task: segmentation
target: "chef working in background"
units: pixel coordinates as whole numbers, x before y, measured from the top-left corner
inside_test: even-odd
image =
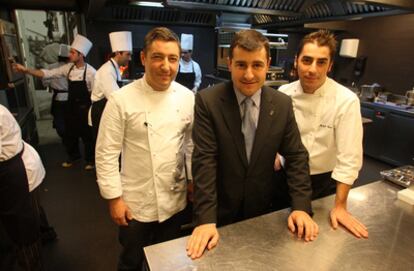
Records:
[[[181,57],[178,72],[175,81],[185,86],[189,89],[196,93],[199,88],[201,84],[202,75],[201,70],[199,64],[192,59],[193,43],[193,34],[181,34]]]
[[[107,101],[112,93],[122,87],[120,68],[120,66],[126,66],[131,59],[132,51],[132,36],[130,31],[121,31],[119,32],[113,32],[109,34],[112,52],[112,57],[97,70],[95,77],[95,81],[91,96],[92,103],[91,110],[91,122],[93,129],[94,139],[96,140],[98,132],[100,120]]]
[[[83,141],[85,149],[85,170],[94,170],[94,151],[95,147],[91,129],[88,125],[88,113],[91,103],[90,96],[96,71],[92,66],[86,63],[85,59],[93,44],[85,37],[78,34],[75,38],[71,46],[69,57],[71,63],[62,66],[54,69],[34,69],[28,68],[20,64],[13,64],[13,69],[17,72],[26,73],[41,78],[67,78],[68,82],[68,103],[65,110],[65,138],[64,142],[68,155],[68,159],[62,163],[62,167],[67,168],[72,167],[73,163],[77,161],[81,158],[79,147],[79,137]]]

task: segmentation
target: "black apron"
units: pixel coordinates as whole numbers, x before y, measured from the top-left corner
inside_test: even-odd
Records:
[[[75,65],[72,66],[67,75],[68,81],[68,101],[65,112],[65,143],[70,160],[74,160],[80,157],[78,142],[79,137],[81,137],[83,141],[85,149],[85,160],[92,163],[94,160],[94,145],[92,132],[88,124],[88,115],[91,104],[90,94],[86,82],[87,65],[85,62],[85,68],[82,81],[73,81],[69,79],[70,73]]]
[[[92,103],[91,114],[92,123],[93,131],[95,139],[96,140],[98,134],[100,121],[102,115],[107,101],[106,97],[104,97],[100,100]],[[111,63],[116,73],[117,77],[117,79],[120,78],[118,71],[118,70],[112,60],[109,60]],[[119,88],[121,88],[123,84],[123,82],[117,80],[116,82]]]
[[[26,245],[31,244],[39,238],[39,223],[29,190],[28,180],[24,164],[22,159],[22,155],[24,150],[24,144],[22,151],[8,160],[0,162],[0,220],[12,240],[19,245]]]
[[[68,93],[68,91],[66,90],[60,90],[52,88],[50,88],[53,92],[52,98],[51,109],[51,113],[54,117],[56,107],[56,103],[58,102],[60,102],[55,100],[57,95],[57,94],[62,93]],[[61,102],[63,102],[63,101],[59,101]]]
[[[185,73],[181,72],[180,73],[181,66],[179,66],[179,68],[175,81],[183,85],[189,89],[191,90],[194,88],[194,84],[196,76],[195,73],[194,69],[194,65],[192,61],[192,72]]]

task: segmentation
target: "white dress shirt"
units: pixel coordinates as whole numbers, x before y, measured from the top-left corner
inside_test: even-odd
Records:
[[[23,163],[24,163],[29,186],[29,191],[32,191],[41,184],[45,176],[45,170],[39,156],[33,147],[23,141],[21,137],[21,131],[17,122],[11,113],[2,105],[0,105],[0,161],[4,161],[8,160],[21,152],[24,143],[24,150],[22,156]]]
[[[180,62],[180,72],[185,73],[189,73],[194,72],[195,74],[194,88],[190,90],[196,91],[198,90],[201,84],[202,74],[201,69],[198,63],[193,60],[191,60],[188,62],[184,60],[181,57]]]
[[[155,91],[147,84],[145,76],[124,87],[119,91],[113,93],[107,103],[102,117],[96,145],[96,165],[99,188],[102,196],[106,199],[113,199],[121,196],[131,211],[134,219],[143,222],[164,221],[185,208],[186,204],[186,183],[184,165],[184,153],[187,161],[187,175],[191,173],[191,156],[193,147],[191,136],[193,121],[194,93],[174,81],[166,91]],[[121,173],[119,171],[119,164],[118,159],[122,149]]]
[[[121,80],[120,75],[119,67],[116,61],[112,59],[102,65],[97,71],[95,77],[94,84],[92,92],[91,97],[92,102],[96,102],[104,98],[109,99],[110,95],[115,91],[119,89],[117,82]],[[116,67],[114,68],[113,63]],[[118,72],[114,69],[116,68]]]
[[[61,77],[57,78],[42,78],[42,82],[45,87],[47,87],[58,90],[64,91],[68,91],[68,81],[66,77]],[[55,98],[56,101],[67,101],[68,99],[68,94],[67,92],[65,93],[57,93],[57,94]],[[64,62],[57,62],[48,66],[49,71],[50,70],[68,64]]]
[[[362,141],[363,132],[359,98],[353,92],[328,77],[324,84],[312,94],[304,93],[299,80],[286,85],[281,86],[279,90],[292,97],[292,99],[295,116],[301,136],[302,142],[309,153],[309,162],[311,175],[324,173],[332,171],[332,178],[340,182],[351,185],[357,178],[362,165],[363,156]]]
[[[60,67],[48,70],[49,69],[42,69],[42,70],[44,74],[44,79],[49,79],[67,77],[69,71],[74,64],[72,63],[67,63],[67,64],[60,66]],[[96,71],[92,66],[86,63],[85,64],[87,65],[86,78],[85,78],[87,86],[89,92],[91,92],[93,87],[94,79]],[[85,69],[85,66],[80,67],[82,68],[77,68],[75,64],[69,76],[69,80],[74,81],[82,81]]]

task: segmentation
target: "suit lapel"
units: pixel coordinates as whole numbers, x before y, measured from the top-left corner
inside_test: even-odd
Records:
[[[254,142],[252,150],[251,159],[249,166],[251,169],[257,159],[260,153],[265,144],[268,134],[270,130],[273,126],[273,122],[277,117],[278,112],[275,109],[275,104],[277,101],[272,100],[272,91],[275,90],[263,86],[262,91],[260,106],[260,110],[258,124],[256,131]]]
[[[233,85],[230,83],[225,85],[226,86],[223,92],[223,96],[221,97],[222,103],[221,110],[227,127],[234,140],[237,150],[246,168],[248,166],[246,155],[244,139],[243,135],[241,131],[241,119],[239,106],[233,89]]]

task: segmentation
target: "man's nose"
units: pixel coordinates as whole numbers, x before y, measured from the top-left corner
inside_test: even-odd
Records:
[[[316,72],[317,68],[317,62],[315,61],[313,61],[309,67],[309,72],[313,72],[312,73]]]
[[[245,70],[244,77],[245,79],[250,81],[251,80],[254,78],[254,75],[251,67],[247,67],[246,72]]]
[[[169,66],[170,64],[168,59],[167,57],[162,61],[161,68],[164,72],[165,71],[169,70]]]

